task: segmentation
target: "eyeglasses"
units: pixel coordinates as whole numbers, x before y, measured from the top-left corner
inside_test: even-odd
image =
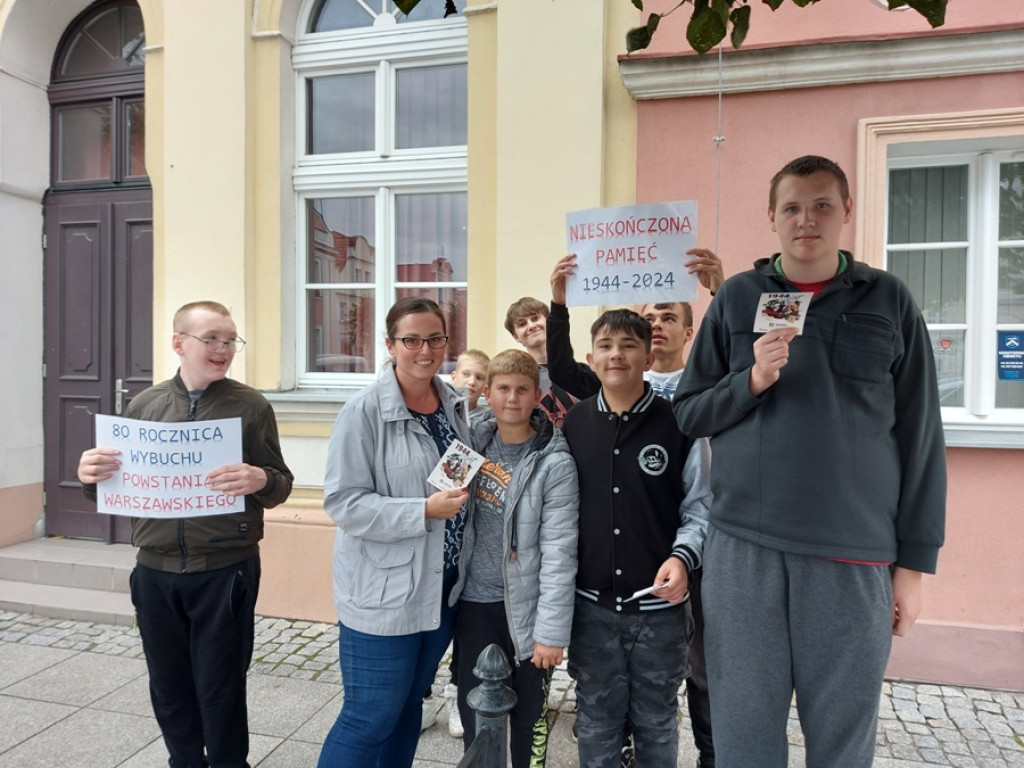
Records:
[[[421,349],[425,341],[430,349],[440,349],[445,347],[450,336],[445,335],[441,336],[432,336],[426,339],[419,337],[412,336],[406,337],[391,337],[391,341],[396,342],[400,340],[406,349],[415,350]]]
[[[246,343],[245,340],[239,337],[232,339],[225,340],[214,338],[201,338],[189,333],[181,332],[181,335],[190,337],[201,342],[206,346],[208,350],[214,350],[232,348],[236,353],[242,351]]]

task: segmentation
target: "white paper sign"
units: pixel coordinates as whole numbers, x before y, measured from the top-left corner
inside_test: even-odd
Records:
[[[567,252],[577,254],[576,272],[566,280],[566,301],[569,306],[691,301],[697,298],[697,278],[682,267],[687,258],[686,251],[696,247],[697,201],[681,201],[577,211],[567,214]]]
[[[799,336],[802,331],[806,319],[808,307],[814,294],[810,292],[767,292],[761,294],[753,328],[754,332],[764,332],[781,328],[796,328]]]
[[[427,478],[427,482],[443,491],[459,489],[467,487],[485,460],[484,456],[476,452],[466,444],[456,439],[451,444]]]
[[[215,469],[242,461],[241,418],[185,422],[150,422],[97,414],[95,418],[96,445],[120,449],[121,468],[111,478],[97,484],[97,509],[101,513],[151,518],[197,517],[245,511],[245,496],[235,497],[206,488],[206,474]]]

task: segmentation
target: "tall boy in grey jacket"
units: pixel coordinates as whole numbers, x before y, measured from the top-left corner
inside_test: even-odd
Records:
[[[715,462],[711,480],[715,496],[705,554],[703,593],[706,622],[705,643],[716,755],[720,766],[770,768],[786,766],[786,721],[794,689],[805,740],[808,767],[868,768],[872,764],[880,689],[893,634],[906,634],[921,609],[921,572],[933,572],[944,531],[945,455],[934,364],[928,331],[907,287],[892,275],[857,262],[837,245],[853,210],[847,180],[838,164],[812,155],[789,162],[772,180],[768,214],[782,251],[723,284],[704,319],[673,406],[681,427],[690,434],[711,436]],[[764,293],[812,292],[801,335],[792,327],[753,332]]]
[[[459,706],[465,728],[464,741],[467,750],[475,736],[475,717],[465,698],[479,682],[473,671],[480,652],[492,642],[501,647],[514,665],[510,682],[518,700],[510,715],[512,768],[539,768],[545,764],[548,736],[547,701],[550,678],[568,644],[573,612],[573,591],[577,568],[578,485],[576,468],[565,440],[538,405],[541,395],[539,366],[531,356],[520,350],[506,350],[490,361],[484,392],[493,411],[473,426],[473,444],[487,458],[472,486],[470,518],[464,536],[459,578],[450,600],[460,599],[455,632],[459,648]]]

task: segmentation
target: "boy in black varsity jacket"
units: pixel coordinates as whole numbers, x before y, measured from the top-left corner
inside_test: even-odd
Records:
[[[642,374],[652,363],[650,323],[632,310],[611,310],[601,315],[591,328],[592,350],[586,359],[601,381],[601,392],[571,408],[562,427],[578,469],[580,489],[579,555],[576,604],[570,646],[570,659],[577,668],[578,731],[580,768],[617,766],[624,722],[628,719],[633,723],[638,768],[674,765],[678,754],[677,692],[687,672],[687,640],[691,630],[683,604],[688,595],[689,572],[699,567],[711,498],[709,488],[710,452],[706,441],[691,441],[676,428],[669,402],[656,396]]]

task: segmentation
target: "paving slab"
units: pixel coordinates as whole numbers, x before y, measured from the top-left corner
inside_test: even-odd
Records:
[[[159,735],[159,730],[153,718],[87,709],[81,709],[0,755],[0,768],[112,768],[133,755]]]
[[[72,706],[28,700],[0,695],[0,723],[4,724],[0,730],[0,753],[5,752],[39,733],[55,723],[75,713],[77,709]]]
[[[28,644],[19,644],[4,642],[0,644],[0,691],[19,681],[29,677],[75,655],[74,651],[56,649]]]
[[[123,686],[147,674],[145,662],[138,659],[129,659],[92,653],[80,652],[3,689],[5,695],[73,705],[81,707],[92,703]]]
[[[338,686],[298,679],[291,679],[265,675],[250,675],[247,682],[247,695],[250,733],[281,737],[291,736],[339,694]],[[321,740],[326,731],[320,735]]]

